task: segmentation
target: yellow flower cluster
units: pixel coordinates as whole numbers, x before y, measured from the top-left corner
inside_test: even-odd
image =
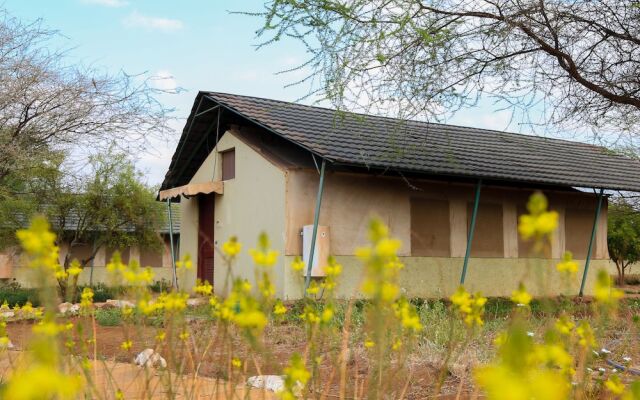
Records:
[[[595,298],[598,303],[605,306],[616,306],[618,302],[624,295],[623,291],[614,287],[613,287],[610,275],[603,269],[598,271],[595,284],[594,295]]]
[[[305,267],[305,264],[299,256],[296,256],[293,261],[291,265],[292,270],[298,272],[303,271]]]
[[[115,252],[111,260],[106,266],[107,271],[114,277],[117,283],[122,284],[126,284],[132,286],[145,286],[152,283],[154,275],[150,267],[142,268],[137,260],[133,260],[127,265],[122,263],[119,252]]]
[[[397,281],[399,273],[403,266],[398,257],[397,252],[401,246],[400,240],[390,238],[388,228],[379,220],[376,219],[371,221],[369,228],[369,238],[372,246],[356,249],[356,256],[361,259],[365,266],[365,279],[361,290],[366,295],[370,297],[374,303],[381,302],[388,304],[392,303],[398,298],[400,291]]]
[[[337,285],[338,279],[342,272],[342,265],[338,263],[333,256],[330,256],[327,261],[327,264],[324,269],[325,276],[321,284],[322,288],[328,293],[326,294],[331,294],[335,289]]]
[[[460,286],[454,294],[450,298],[451,301],[455,309],[461,316],[466,324],[471,327],[483,325],[482,317],[484,313],[484,309],[487,299],[479,293],[472,295],[466,291],[464,287]]]
[[[573,259],[573,254],[567,250],[563,255],[562,261],[557,264],[556,267],[557,271],[570,275],[577,273],[578,269],[578,264]]]
[[[520,216],[518,230],[522,238],[526,240],[533,238],[538,240],[549,236],[557,229],[559,216],[557,212],[553,211],[547,211],[548,205],[546,197],[539,191],[530,196],[527,206],[529,214]]]
[[[401,325],[403,328],[405,330],[412,333],[417,333],[423,330],[423,326],[418,315],[416,310],[414,306],[409,303],[406,298],[402,297],[393,306],[396,317],[400,320]]]
[[[520,283],[519,288],[512,292],[511,299],[516,305],[521,306],[529,306],[532,299],[532,297],[526,290],[524,284]]]
[[[286,400],[295,400],[299,398],[299,391],[305,387],[311,377],[311,373],[306,368],[304,360],[298,353],[294,353],[291,358],[287,367],[285,367],[283,371],[285,376],[284,389],[280,394],[281,399]]]
[[[150,315],[163,311],[170,314],[173,313],[178,313],[187,308],[187,301],[189,297],[188,293],[177,292],[161,293],[156,300],[150,300],[149,297],[140,299],[137,304],[137,309],[145,315]]]
[[[485,393],[488,399],[532,399],[563,400],[568,398],[570,387],[570,377],[573,373],[573,357],[560,345],[556,343],[535,344],[533,340],[521,326],[516,326],[507,334],[502,337],[499,349],[499,358],[494,363],[475,369],[475,381]]]
[[[82,267],[80,263],[77,259],[74,259],[71,263],[69,267],[66,272],[70,277],[74,277],[79,276],[79,275],[82,271]]]
[[[242,246],[238,241],[236,236],[231,236],[222,246],[222,252],[230,259],[234,258],[240,253]]]
[[[266,233],[262,232],[259,236],[258,241],[258,249],[250,249],[249,253],[252,257],[255,264],[259,266],[268,267],[272,267],[277,262],[278,252],[270,249],[270,243],[268,237]]]
[[[59,248],[55,245],[56,235],[50,231],[50,226],[47,220],[43,216],[39,216],[32,219],[30,226],[26,229],[22,229],[17,231],[16,235],[24,251],[28,258],[27,264],[30,268],[39,269],[45,272],[46,275],[52,276],[58,279],[66,277],[66,273],[59,263]]]
[[[267,323],[267,317],[261,308],[261,303],[256,300],[251,294],[251,285],[245,280],[237,279],[233,284],[232,290],[228,297],[221,303],[216,297],[211,297],[210,302],[213,316],[224,321],[228,321],[243,329],[247,333],[254,336],[262,332]]]
[[[207,281],[201,282],[199,279],[196,283],[196,285],[193,290],[197,294],[199,294],[204,296],[208,296],[212,295],[213,291],[213,286]]]
[[[176,262],[176,269],[181,270],[191,270],[193,266],[193,265],[190,254],[186,254],[181,260],[177,261]]]
[[[94,293],[92,289],[89,287],[85,287],[82,292],[81,295],[81,300],[80,305],[81,309],[85,310],[89,310],[93,304]]]

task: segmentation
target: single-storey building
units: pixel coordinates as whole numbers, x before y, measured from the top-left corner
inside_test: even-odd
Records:
[[[543,191],[559,215],[559,228],[552,240],[548,256],[557,262],[568,249],[581,264],[591,263],[584,284],[584,293],[590,293],[596,269],[611,268],[607,247],[607,201],[604,189],[640,191],[640,163],[593,145],[562,140],[481,129],[336,112],[330,109],[230,94],[199,91],[159,193],[161,200],[181,203],[181,254],[189,253],[197,266],[184,285],[193,285],[197,278],[212,281],[217,292],[223,289],[227,270],[219,251],[214,250],[234,234],[247,249],[255,246],[259,233],[265,230],[280,258],[273,271],[279,297],[289,299],[302,296],[303,279],[289,267],[294,259],[313,248],[316,253],[334,255],[344,268],[338,295],[357,296],[363,271],[353,251],[366,243],[368,221],[375,215],[388,225],[393,236],[402,240],[400,255],[405,267],[401,274],[401,285],[410,297],[449,296],[464,279],[465,286],[491,296],[508,295],[523,281],[534,294],[578,293],[582,284],[582,270],[571,283],[558,278],[552,261],[533,256],[530,244],[520,239],[517,232],[518,216],[524,213],[528,197],[536,190]],[[255,279],[251,258],[244,252],[233,266],[235,275]],[[321,275],[322,258],[314,266],[313,275]],[[314,247],[312,225],[318,226]]]
[[[159,281],[164,280],[168,282],[173,282],[173,265],[171,255],[171,241],[173,237],[174,253],[178,250],[180,231],[180,211],[177,207],[173,211],[170,226],[168,214],[165,222],[160,228],[157,233],[162,242],[161,248],[157,249],[142,248],[136,245],[118,249],[103,247],[96,248],[96,243],[77,243],[73,246],[72,257],[79,260],[88,259],[96,249],[96,254],[79,276],[79,284],[109,283],[109,276],[106,267],[115,252],[119,252],[123,263],[128,263],[134,260],[144,267],[152,267],[154,274],[154,280]],[[0,281],[15,281],[26,287],[35,286],[34,277],[30,269],[21,264],[25,261],[18,246],[4,248],[0,253]],[[59,242],[59,263],[63,264],[71,245],[67,240]],[[75,225],[73,221],[68,223],[68,228],[65,232],[73,232]]]

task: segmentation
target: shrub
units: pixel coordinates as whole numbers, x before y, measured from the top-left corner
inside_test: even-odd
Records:
[[[172,287],[172,286],[171,282],[163,278],[161,280],[155,281],[150,285],[149,286],[149,290],[154,293],[160,293],[169,291]]]
[[[0,304],[6,303],[12,306],[18,305],[22,306],[28,302],[35,306],[38,306],[40,302],[38,293],[36,289],[26,288],[22,288],[18,282],[12,282],[11,283],[0,287]]]
[[[104,308],[96,310],[95,316],[97,323],[102,326],[118,326],[122,324],[122,313],[121,309],[117,308]]]

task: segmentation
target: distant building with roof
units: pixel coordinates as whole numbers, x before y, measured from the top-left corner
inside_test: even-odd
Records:
[[[259,98],[212,92],[198,93],[159,193],[160,200],[181,203],[180,247],[182,255],[189,253],[197,266],[185,285],[193,285],[197,278],[212,281],[218,293],[224,289],[228,271],[217,248],[233,234],[248,248],[254,247],[260,231],[268,232],[273,247],[282,255],[274,271],[275,283],[282,298],[300,298],[304,280],[288,267],[297,256],[316,259],[309,277],[321,280],[324,257],[331,253],[345,268],[338,293],[343,297],[358,295],[362,270],[353,250],[366,244],[367,223],[373,215],[383,220],[403,245],[399,254],[405,266],[401,274],[401,285],[409,297],[429,297],[450,295],[460,283],[491,296],[509,296],[521,280],[536,295],[591,292],[596,269],[611,268],[607,247],[607,200],[604,189],[640,191],[640,162],[590,144],[489,130],[337,112],[329,109]],[[518,217],[524,213],[527,200],[536,189],[543,191],[560,217],[559,227],[547,250],[547,256],[557,261],[569,250],[583,267],[571,282],[564,282],[550,264],[532,253],[531,244],[518,237]],[[254,270],[249,255],[243,254],[233,267],[234,275],[254,280]]]
[[[174,250],[177,254],[180,238],[180,210],[177,206],[172,214],[172,236],[170,233],[170,226],[168,216],[158,233],[162,241],[162,247],[157,250],[141,248],[137,246],[115,249],[103,247],[99,248],[94,258],[79,276],[79,284],[98,283],[108,283],[108,275],[105,267],[117,250],[120,254],[122,262],[127,263],[133,260],[138,261],[141,266],[153,268],[155,281],[163,279],[169,282],[173,281],[173,265],[171,257],[171,235],[174,242]],[[17,246],[3,250],[0,254],[0,280],[14,280],[27,287],[34,286],[33,277],[28,268],[22,265],[24,260]],[[94,243],[80,243],[73,246],[73,258],[79,259],[88,259],[95,249]],[[59,245],[59,260],[62,265],[69,250],[70,243],[63,241]],[[76,225],[72,219],[66,221],[64,230],[71,232]]]

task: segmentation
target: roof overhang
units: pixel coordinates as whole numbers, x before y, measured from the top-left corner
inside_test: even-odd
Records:
[[[194,183],[181,186],[160,191],[158,197],[161,201],[181,196],[192,196],[200,194],[208,194],[212,193],[223,194],[224,185],[222,181],[210,181],[212,182]]]

